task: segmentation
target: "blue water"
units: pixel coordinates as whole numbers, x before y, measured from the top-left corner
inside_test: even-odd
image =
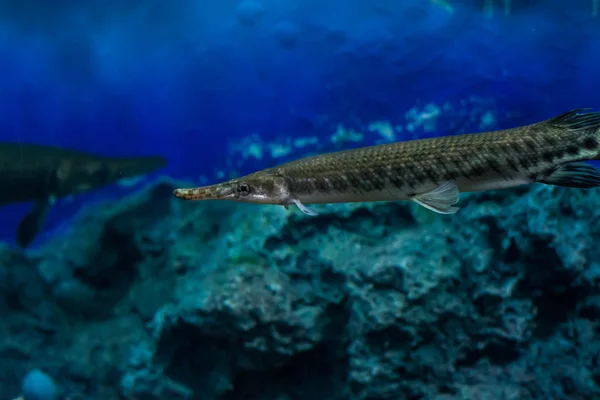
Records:
[[[239,174],[280,161],[271,156],[243,161],[244,155],[231,149],[252,135],[263,144],[310,137],[317,138],[318,144],[284,154],[291,159],[305,152],[355,146],[359,143],[336,144],[330,140],[338,125],[362,131],[371,122],[383,120],[406,127],[406,114],[411,108],[447,104],[469,106],[466,99],[479,98],[494,118],[494,129],[529,123],[578,107],[598,107],[600,88],[600,16],[593,16],[593,0],[514,1],[509,16],[502,12],[501,1],[496,0],[493,15],[482,10],[484,1],[450,1],[453,11],[425,0],[284,0],[78,1],[3,1],[0,6],[0,140],[51,144],[114,155],[164,154],[169,160],[169,167],[160,172],[182,179],[215,181],[234,166]],[[77,211],[83,203],[104,196],[119,196],[122,190],[108,189],[56,205],[50,214],[47,229],[56,228]],[[463,124],[465,115],[447,110],[432,130],[418,128],[409,136],[442,135],[477,129],[476,123]],[[0,237],[9,240],[28,205],[15,205],[2,209]],[[366,135],[361,142],[375,142],[376,136]],[[406,129],[397,139],[407,138]]]

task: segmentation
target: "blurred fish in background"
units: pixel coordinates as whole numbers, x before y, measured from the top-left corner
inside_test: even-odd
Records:
[[[125,179],[129,179],[153,172],[166,165],[166,159],[159,156],[126,158],[108,157],[66,149],[22,143],[0,143],[0,159],[2,163],[0,169],[0,205],[21,202],[33,201],[34,205],[30,212],[21,220],[17,233],[17,244],[22,247],[28,246],[42,228],[47,212],[57,199],[99,188]]]

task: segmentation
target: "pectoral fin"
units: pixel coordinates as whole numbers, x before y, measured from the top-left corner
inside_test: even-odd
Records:
[[[16,236],[16,240],[19,247],[24,248],[28,246],[42,229],[47,213],[54,201],[52,198],[44,198],[46,199],[36,201],[30,212],[23,218],[19,224]]]
[[[459,201],[460,193],[455,181],[448,181],[441,184],[434,190],[413,197],[412,200],[422,206],[435,212],[442,214],[455,214],[460,208],[452,206]]]
[[[319,214],[317,212],[301,203],[299,200],[295,199],[294,201],[293,199],[294,204],[304,213],[311,216],[315,216]]]

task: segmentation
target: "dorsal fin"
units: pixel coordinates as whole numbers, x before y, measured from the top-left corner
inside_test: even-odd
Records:
[[[547,120],[546,123],[570,130],[578,130],[596,128],[600,128],[600,112],[584,112],[590,108],[580,108],[578,109],[574,109]]]

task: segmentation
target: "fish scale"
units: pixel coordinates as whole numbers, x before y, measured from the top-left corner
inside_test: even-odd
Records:
[[[317,155],[290,162],[226,182],[205,187],[175,190],[175,196],[187,200],[221,199],[288,206],[294,203],[308,214],[314,213],[306,204],[376,201],[412,200],[436,212],[453,213],[459,209],[454,206],[460,193],[506,188],[534,182],[583,188],[600,186],[600,175],[594,167],[581,161],[597,159],[600,151],[600,114],[577,109],[535,124],[503,130],[398,142]]]

